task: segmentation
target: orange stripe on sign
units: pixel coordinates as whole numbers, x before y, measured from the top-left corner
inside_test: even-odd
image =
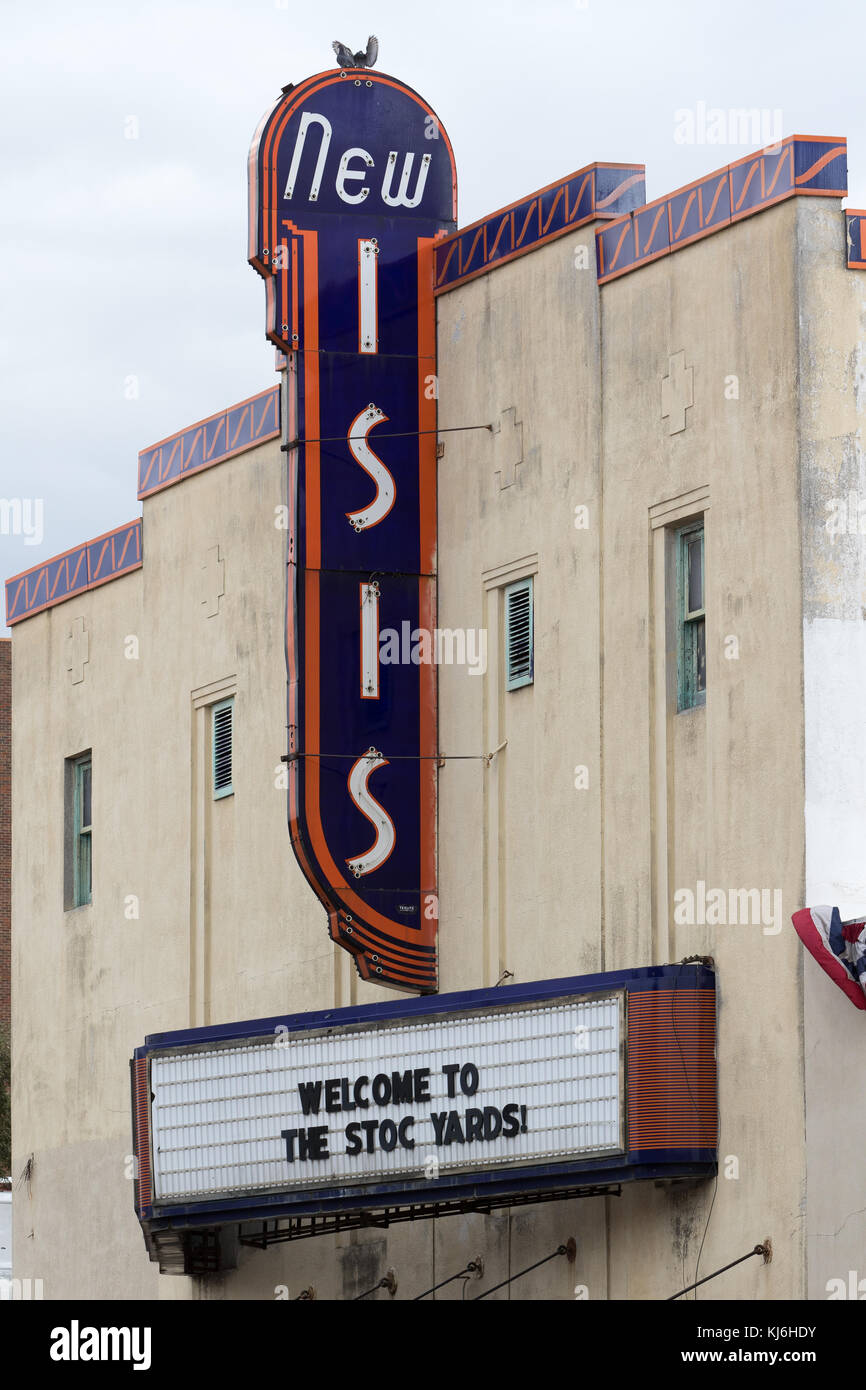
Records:
[[[736,210],[739,210],[742,205],[748,191],[751,182],[758,170],[760,161],[756,161],[752,166],[747,176],[736,205]]]
[[[141,491],[143,491],[146,487],[153,469],[154,463],[158,455],[161,455],[161,449],[152,452],[141,485]]]
[[[842,144],[835,147],[826,153],[807,170],[796,178],[796,182],[798,185],[806,182],[833,160],[846,152],[846,145]]]
[[[618,241],[612,258],[608,267],[608,272],[614,269],[630,225],[630,221],[627,221],[623,226],[622,232]]]
[[[174,443],[174,447],[171,452],[170,456],[164,470],[162,468],[162,459],[160,462],[160,468],[159,481],[170,473],[174,460],[180,447],[181,437],[177,437]]]
[[[463,269],[469,266],[475,253],[479,241],[482,237],[486,229],[484,225],[477,230],[470,249],[468,255],[463,262]]]
[[[531,219],[536,208],[537,200],[534,199],[530,205],[525,218],[521,232],[516,241],[516,246],[520,246],[525,236]]]
[[[105,556],[108,544],[107,540],[103,545],[101,549],[91,578],[96,578],[99,574],[103,560]]]
[[[239,436],[245,422],[249,410],[249,406],[245,406],[240,416],[233,436],[228,445],[229,449],[233,448]]]
[[[674,234],[674,238],[679,238],[686,221],[689,212],[695,199],[695,193],[693,190],[688,198],[679,223]]]
[[[661,1149],[691,1147],[715,1148],[717,1117],[715,1050],[715,996],[712,990],[682,989],[628,995],[628,1139],[630,1149]]]
[[[557,207],[563,196],[564,188],[560,188],[553,203],[548,216],[541,229],[541,234],[545,235],[550,225]]]
[[[116,558],[115,563],[116,568],[123,565],[128,547],[133,534],[134,532],[130,531],[126,533],[120,555],[120,556]]]
[[[721,192],[727,181],[727,170],[719,181],[708,212],[704,221],[703,225],[707,225],[711,220],[714,214]]]
[[[267,417],[271,411],[275,404],[276,396],[272,395],[264,403],[261,417],[257,425],[254,425],[254,436],[257,438],[262,431]],[[253,420],[254,418],[254,406],[253,408]]]
[[[437,399],[428,390],[428,373],[436,371],[436,313],[432,290],[434,248],[432,239],[419,238],[417,253],[418,281],[418,341],[419,511],[420,532],[419,623],[422,630],[434,631],[436,624],[436,580],[423,577],[436,572],[437,530],[437,460],[436,455]],[[438,770],[434,757],[438,744],[437,707],[437,671],[432,663],[419,669],[419,754],[428,760],[420,763],[420,864],[422,893],[437,893],[437,814]],[[424,918],[420,935],[423,944],[435,944],[438,911],[431,923]]]
[[[68,577],[68,568],[69,562],[67,557],[65,564],[58,565],[54,583],[49,594],[46,596],[52,599],[55,597],[59,584],[61,578],[65,570]],[[46,574],[47,576],[47,567]]]
[[[213,439],[207,453],[207,459],[211,458],[216,448],[217,440],[224,429],[226,424],[226,417],[224,414],[220,419],[218,426],[214,433]]]
[[[364,925],[355,920],[352,925],[352,931],[355,938],[355,944],[364,950],[376,953],[393,968],[399,967],[423,975],[432,973],[434,961],[424,953],[418,951],[411,942],[401,945],[392,942],[384,943],[366,929]]]
[[[566,201],[565,218],[566,222],[572,222],[580,208],[584,192],[588,182],[593,178],[594,171],[591,171],[585,175],[575,196],[574,202],[570,212],[568,208],[568,186],[566,183]],[[598,207],[606,205],[617,194],[613,194]]]
[[[626,191],[637,183],[642,182],[645,176],[643,172],[639,172],[632,175],[620,184],[604,199],[597,202],[596,207],[596,211],[604,209],[611,203],[615,201]]]
[[[197,442],[202,432],[200,426],[195,432],[192,438],[185,460],[183,454],[183,446],[181,456],[181,471],[184,470],[185,464],[188,465],[190,459],[194,454]]]
[[[448,270],[451,261],[457,249],[459,242],[453,242],[446,256],[440,273],[437,280],[437,284],[441,284]]]
[[[789,145],[785,150],[777,165],[776,170],[770,183],[769,187],[766,191],[765,196],[771,196],[784,166],[786,158],[788,159],[791,167],[791,173],[793,177],[793,146]],[[762,168],[764,163],[762,160]]]
[[[86,549],[82,548],[78,555],[76,566],[74,571],[69,579],[68,587],[71,589],[77,583],[79,571],[85,560],[86,554]]]
[[[43,567],[38,571],[33,589],[28,596],[28,607],[34,604],[39,587],[43,580],[45,581],[46,595],[46,600],[48,596],[47,581],[47,567]]]
[[[642,249],[638,246],[638,255],[644,255],[649,251],[655,236],[660,221],[666,210],[667,204],[664,204],[658,208],[649,236]],[[638,218],[634,220],[637,227]]]
[[[498,229],[491,249],[489,253],[489,259],[495,255],[504,229],[509,223],[509,216],[506,214],[501,221]]]
[[[135,1061],[136,1140],[135,1146],[138,1163],[139,1205],[143,1208],[149,1206],[152,1200],[152,1184],[150,1154],[149,1115],[149,1090],[147,1076],[147,1058],[140,1058]]]

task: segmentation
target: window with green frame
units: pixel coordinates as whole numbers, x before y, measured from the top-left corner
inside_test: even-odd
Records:
[[[705,567],[704,558],[704,522],[696,522],[682,528],[676,534],[678,661],[678,712],[705,705],[706,699]]]
[[[73,760],[72,765],[73,804],[72,829],[73,905],[77,907],[91,903],[92,897],[92,755],[88,753]]]
[[[213,798],[219,799],[233,794],[233,713],[234,701],[233,697],[212,705],[212,756]]]

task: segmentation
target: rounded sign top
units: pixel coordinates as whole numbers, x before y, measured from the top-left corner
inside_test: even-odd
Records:
[[[364,69],[337,70],[310,78],[285,92],[259,125],[250,149],[250,261],[262,274],[268,274],[279,218],[290,217],[299,228],[316,229],[324,216],[351,216],[361,211],[365,218],[412,218],[424,223],[429,232],[452,230],[456,216],[456,175],[452,148],[445,129],[429,105],[409,87],[388,75]]]

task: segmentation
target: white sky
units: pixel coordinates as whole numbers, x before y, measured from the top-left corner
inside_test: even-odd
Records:
[[[866,206],[866,105],[863,93],[866,14],[853,0],[642,0],[437,0],[429,5],[372,0],[362,6],[342,0],[231,0],[88,3],[84,0],[2,0],[0,234],[0,498],[43,499],[44,539],[39,547],[0,533],[0,580],[136,516],[137,453],[152,442],[274,383],[273,351],[264,338],[264,283],[246,264],[246,157],[253,128],[285,84],[333,66],[332,38],[362,48],[370,31],[380,37],[379,69],[407,81],[431,103],[450,134],[458,163],[460,224],[465,224],[593,160],[644,162],[649,200],[748,153],[751,145],[683,144],[674,139],[677,110],[756,107],[780,114],[781,132],[848,136],[850,206]],[[139,139],[124,138],[129,116],[138,121]],[[138,378],[138,399],[126,399],[128,377]]]

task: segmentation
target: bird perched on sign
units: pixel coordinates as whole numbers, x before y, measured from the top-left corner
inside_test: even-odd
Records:
[[[353,54],[350,48],[339,41],[333,41],[332,47],[336,55],[339,66],[345,68],[359,68],[375,66],[378,56],[378,39],[372,35],[368,38],[366,50],[362,50]]]

